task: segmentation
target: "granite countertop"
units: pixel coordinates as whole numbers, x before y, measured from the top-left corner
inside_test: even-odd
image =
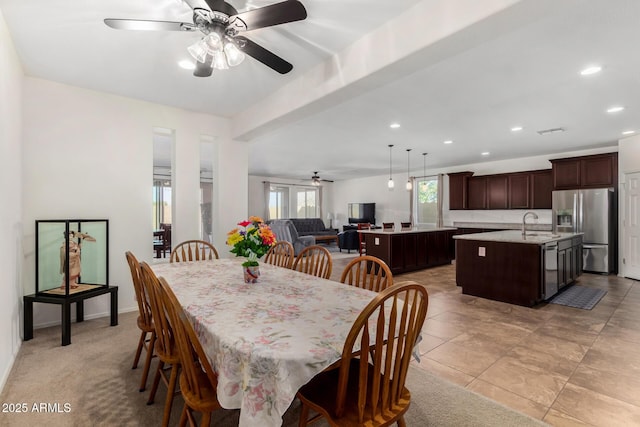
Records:
[[[522,223],[509,223],[487,222],[453,222],[453,226],[459,228],[481,228],[485,229],[508,230],[521,230],[522,226]],[[544,231],[552,231],[552,224],[544,224],[529,222],[526,223],[527,230]]]
[[[457,230],[453,227],[427,228],[413,227],[411,229],[403,230],[386,230],[382,229],[362,230],[357,230],[362,233],[377,234],[401,234],[418,233],[431,232],[451,230]]]
[[[516,243],[535,244],[539,245],[555,241],[565,240],[577,236],[584,234],[582,233],[559,233],[543,232],[527,231],[526,236],[522,236],[521,231],[511,230],[504,231],[500,231],[457,235],[453,236],[454,239],[494,242],[503,242]]]

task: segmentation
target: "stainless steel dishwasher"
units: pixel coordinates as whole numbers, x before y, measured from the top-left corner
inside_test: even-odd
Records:
[[[544,292],[543,299],[547,300],[555,295],[558,291],[558,245],[557,241],[545,243],[543,247],[544,249],[544,270],[543,274],[544,280]]]

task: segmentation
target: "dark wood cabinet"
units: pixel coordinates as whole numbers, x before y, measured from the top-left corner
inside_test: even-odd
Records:
[[[485,176],[481,176],[477,177],[470,177],[468,180],[468,209],[475,210],[482,209],[486,209],[487,205],[486,194],[486,185],[487,181]]]
[[[595,155],[570,158],[563,159],[551,160],[553,173],[553,187],[555,190],[587,188],[609,187],[607,186],[617,187],[618,173],[618,158],[617,153],[608,153]]]
[[[479,176],[472,176],[474,172],[463,172],[449,174],[449,206],[450,210],[469,209],[551,209],[553,182],[552,169]]]
[[[455,255],[453,236],[456,230],[449,230],[399,232],[368,232],[363,234],[367,247],[367,254],[380,258],[386,262],[393,274],[397,274],[451,263]]]
[[[530,191],[531,199],[529,208],[536,209],[552,209],[552,203],[553,179],[552,169],[547,170],[535,171],[530,174]]]
[[[491,175],[486,177],[486,189],[487,209],[509,209],[508,192],[509,185],[508,180],[508,175],[504,174],[499,175]]]
[[[559,289],[572,283],[582,274],[582,237],[573,237],[575,238],[564,240],[558,242],[558,285]]]
[[[448,174],[449,178],[449,210],[456,210],[467,209],[468,180],[473,174],[473,172],[461,172],[459,173],[452,173]]]
[[[509,193],[508,197],[510,209],[527,209],[531,207],[530,186],[530,173],[517,173],[508,175],[508,185]]]

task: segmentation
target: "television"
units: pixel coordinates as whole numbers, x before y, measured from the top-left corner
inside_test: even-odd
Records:
[[[358,223],[366,223],[375,224],[375,203],[348,203],[348,210],[347,214],[348,218],[348,222],[351,224]]]

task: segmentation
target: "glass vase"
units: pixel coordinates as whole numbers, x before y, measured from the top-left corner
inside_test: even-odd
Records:
[[[245,283],[257,283],[259,278],[260,274],[259,266],[250,266],[244,267],[243,265],[243,269],[244,279]]]

